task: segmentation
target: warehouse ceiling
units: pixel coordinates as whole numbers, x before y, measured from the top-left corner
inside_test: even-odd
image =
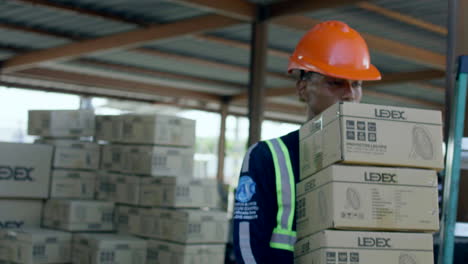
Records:
[[[127,99],[213,111],[218,111],[222,102],[230,101],[230,113],[246,114],[249,76],[251,25],[257,4],[265,6],[269,9],[268,53],[266,82],[267,90],[266,118],[301,122],[304,117],[304,106],[295,98],[294,80],[285,73],[289,56],[302,34],[320,21],[334,19],[346,22],[359,31],[368,42],[373,62],[383,73],[383,81],[365,84],[364,102],[371,103],[442,109],[444,102],[444,87],[447,3],[439,0],[380,0],[376,1],[326,0],[313,1],[301,0],[280,1],[270,0],[225,0],[221,1],[199,0],[109,0],[105,1],[85,0],[2,0],[0,4],[0,57],[2,64],[1,85]]]

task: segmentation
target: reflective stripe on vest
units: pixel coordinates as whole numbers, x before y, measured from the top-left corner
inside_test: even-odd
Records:
[[[290,159],[289,153],[287,148],[281,139],[278,138],[266,141],[272,155],[275,171],[275,178],[278,208],[277,219],[277,225],[274,229],[270,242],[270,247],[280,249],[294,251],[294,247],[296,240],[296,233],[293,229],[294,214],[295,206],[295,180]]]

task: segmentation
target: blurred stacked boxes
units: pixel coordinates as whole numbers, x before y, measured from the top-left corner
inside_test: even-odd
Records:
[[[116,215],[117,231],[122,234],[128,234],[148,239],[147,263],[167,263],[168,258],[173,263],[223,263],[225,243],[227,242],[227,213],[219,209],[221,205],[217,182],[213,179],[194,179],[193,174],[193,167],[195,140],[195,121],[183,118],[159,115],[136,115],[130,114],[118,116],[97,116],[96,138],[102,142],[102,155],[101,170],[98,177],[97,190],[97,199],[117,202]]]
[[[372,264],[377,262],[382,264],[401,263],[433,263],[433,253],[432,232],[437,232],[439,225],[437,179],[436,171],[443,168],[442,133],[441,113],[437,111],[365,104],[339,103],[332,106],[302,126],[300,130],[300,181],[297,185],[296,196],[297,242],[295,248],[295,263],[311,263],[324,264],[333,263]]]

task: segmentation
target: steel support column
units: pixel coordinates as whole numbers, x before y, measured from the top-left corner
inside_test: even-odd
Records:
[[[261,128],[264,117],[265,99],[265,85],[266,69],[267,55],[268,25],[264,18],[265,18],[266,9],[261,6],[257,6],[257,15],[256,19],[252,24],[251,44],[250,65],[250,72],[248,96],[249,137],[248,144],[251,145],[260,140],[261,136]]]
[[[218,144],[218,162],[217,177],[217,181],[220,183],[224,183],[224,171],[225,153],[225,149],[226,143],[225,139],[226,131],[226,119],[228,114],[229,100],[226,99],[221,102],[220,107],[220,113],[221,117],[220,124],[220,132]]]
[[[81,96],[80,97],[80,106],[79,106],[81,110],[93,110],[92,99],[92,97],[87,96],[83,95]]]

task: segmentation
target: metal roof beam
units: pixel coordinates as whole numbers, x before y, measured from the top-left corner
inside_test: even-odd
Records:
[[[446,36],[449,33],[446,27],[439,26],[407,15],[391,10],[369,2],[360,2],[356,4],[359,8],[372,12],[373,12],[392,19],[420,28],[436,33]]]
[[[340,6],[354,4],[354,3],[364,1],[362,0],[314,0],[316,1],[308,0],[295,0],[291,1],[284,1],[272,4],[269,6],[270,12],[270,18],[285,16],[296,15],[300,13],[306,13],[326,8],[335,8]]]
[[[76,62],[80,64],[88,65],[96,67],[100,67],[117,71],[117,72],[128,73],[141,74],[149,76],[158,78],[171,79],[178,81],[184,81],[188,83],[195,83],[201,85],[210,85],[217,86],[231,90],[244,90],[247,88],[245,86],[230,82],[216,80],[193,76],[168,72],[164,72],[146,68],[138,67],[127,65],[116,64],[94,59],[79,59],[71,62]]]
[[[32,77],[41,80],[49,80],[82,85],[87,86],[100,87],[132,92],[142,92],[150,94],[156,94],[161,96],[178,97],[207,101],[214,101],[218,102],[220,100],[220,96],[210,93],[185,90],[167,86],[151,84],[140,82],[120,79],[110,78],[95,75],[69,72],[43,68],[33,68],[14,73],[16,74],[14,76]]]
[[[415,62],[435,69],[445,70],[445,55],[440,54],[391,40],[364,33],[361,34],[368,44],[369,48],[386,54]],[[308,30],[322,21],[319,20],[302,16],[287,16],[289,17],[279,18],[274,20],[273,23],[279,25],[295,29],[304,31]]]
[[[2,72],[12,72],[33,67],[38,64],[45,62],[70,59],[92,53],[121,49],[126,49],[145,44],[145,43],[163,39],[171,38],[188,34],[199,33],[199,32],[221,28],[239,23],[237,20],[217,15],[208,15],[197,17],[167,24],[150,26],[146,28],[112,35],[65,45],[44,50],[36,51],[16,56],[6,61],[2,66]]]

